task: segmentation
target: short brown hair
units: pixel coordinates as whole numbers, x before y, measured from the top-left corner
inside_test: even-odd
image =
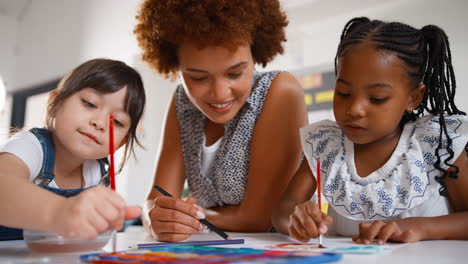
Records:
[[[168,78],[175,77],[179,66],[178,53],[178,47],[182,42],[190,41],[202,47],[208,45],[221,45],[229,47],[235,47],[241,44],[250,43],[254,62],[264,66],[273,59],[275,55],[283,53],[282,42],[286,41],[284,29],[288,24],[287,17],[280,7],[278,0],[144,0],[137,18],[138,23],[134,31],[140,47],[143,51],[142,58],[161,74]]]

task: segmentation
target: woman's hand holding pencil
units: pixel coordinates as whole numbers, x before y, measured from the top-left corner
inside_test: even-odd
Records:
[[[192,197],[187,198],[185,200],[162,195],[155,198],[154,203],[148,213],[148,228],[155,239],[161,241],[174,242],[188,239],[191,235],[200,233],[206,230],[207,227],[198,220],[206,218],[203,210],[196,205],[196,199]]]

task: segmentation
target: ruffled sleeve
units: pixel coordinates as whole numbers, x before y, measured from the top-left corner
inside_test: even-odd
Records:
[[[300,129],[301,141],[304,154],[315,177],[316,177],[317,159],[320,158],[321,166],[321,174],[323,179],[328,178],[328,173],[333,164],[340,166],[344,161],[344,156],[343,141],[344,137],[342,132],[336,122],[329,120],[323,120],[318,122],[317,122]]]
[[[439,143],[440,131],[439,118],[429,115],[420,118],[415,122],[411,122],[405,125],[397,147],[389,159],[382,167],[365,177],[361,177],[357,174],[354,162],[354,145],[339,129],[334,122],[328,121],[309,126],[301,130],[302,142],[305,154],[312,169],[316,168],[316,161],[318,156],[322,161],[322,186],[323,194],[335,211],[345,217],[356,220],[372,220],[393,218],[426,202],[430,203],[430,198],[440,195],[438,191],[440,186],[434,179],[443,173],[434,167],[437,158],[435,152]],[[446,125],[452,144],[453,155],[449,160],[450,164],[455,161],[463,150],[468,140],[468,120],[466,116],[450,116],[445,118]],[[443,148],[439,153],[443,161],[450,155]],[[448,140],[444,138],[443,145],[447,144]],[[444,168],[448,166],[441,163]]]
[[[444,118],[448,134],[452,144],[451,148],[453,152],[452,156],[449,158],[450,155],[445,148],[447,147],[448,141],[444,134],[442,144],[442,148],[439,153],[441,158],[441,167],[447,170],[448,166],[443,162],[448,158],[447,162],[452,165],[459,156],[465,147],[468,141],[468,117],[463,115],[454,115],[450,116],[445,116]],[[426,157],[425,163],[430,166],[434,166],[436,159],[435,151],[438,146],[441,128],[439,122],[439,117],[430,115],[428,115],[419,119],[416,123],[414,137],[414,141],[418,143],[424,151],[425,159]]]

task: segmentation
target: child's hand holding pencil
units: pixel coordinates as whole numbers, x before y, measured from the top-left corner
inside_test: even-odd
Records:
[[[333,221],[331,217],[327,215],[328,209],[328,203],[322,203],[321,180],[321,173],[320,158],[317,159],[316,180],[316,185],[317,203],[309,201],[296,206],[294,211],[290,216],[290,221],[288,229],[290,236],[300,241],[306,242],[313,238],[319,237],[318,246],[323,246],[322,236],[327,232]]]
[[[296,206],[294,212],[290,215],[289,228],[288,226],[289,235],[295,239],[304,242],[308,242],[310,239],[315,238],[326,233],[331,225],[332,225],[333,219],[329,216],[320,210],[318,204],[311,201],[306,202]]]
[[[94,239],[97,235],[110,229],[114,229],[118,230],[122,228],[124,220],[132,219],[138,217],[141,212],[141,208],[134,206],[126,206],[124,199],[120,195],[109,189],[101,186],[97,186],[88,189],[76,196],[64,199],[62,199],[62,204],[52,208],[56,209],[49,212],[52,223],[48,225],[54,229],[48,230],[68,238],[69,237],[74,237],[86,239]]]

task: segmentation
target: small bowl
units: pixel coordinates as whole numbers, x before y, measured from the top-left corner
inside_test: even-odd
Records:
[[[99,250],[107,244],[112,235],[112,230],[107,231],[99,235],[93,240],[87,240],[79,238],[66,238],[57,234],[44,231],[30,230],[23,230],[23,234],[24,240],[28,246],[32,251],[38,252],[57,253],[70,252],[93,251]]]

